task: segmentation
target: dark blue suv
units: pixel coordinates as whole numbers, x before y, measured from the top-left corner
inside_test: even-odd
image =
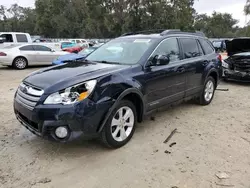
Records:
[[[216,54],[211,42],[201,33],[187,33],[176,30],[167,30],[160,33],[152,32],[128,33],[107,43],[88,56],[85,60],[81,60],[40,70],[26,77],[20,85],[15,95],[14,104],[14,110],[18,120],[33,133],[46,138],[62,142],[66,142],[81,137],[99,137],[108,147],[117,148],[123,146],[130,140],[133,135],[137,122],[141,122],[145,116],[163,107],[191,99],[197,99],[201,105],[208,105],[212,101],[214,93],[222,74],[221,58]]]

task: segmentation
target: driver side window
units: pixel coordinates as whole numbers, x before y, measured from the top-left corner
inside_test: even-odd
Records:
[[[151,58],[154,58],[157,54],[158,56],[163,55],[167,56],[170,60],[170,63],[173,62],[180,60],[180,52],[178,42],[176,38],[171,38],[164,40],[156,49],[154,53],[152,54]]]

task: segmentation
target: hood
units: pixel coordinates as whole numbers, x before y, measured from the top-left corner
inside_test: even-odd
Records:
[[[33,73],[24,79],[24,82],[42,89],[47,93],[53,93],[71,86],[78,83],[97,78],[122,69],[129,67],[128,65],[119,65],[109,64],[97,63],[75,62],[71,62],[71,63],[55,66],[37,71]]]
[[[68,54],[60,56],[59,56],[57,60],[63,61],[67,61],[80,59],[86,57],[84,56],[79,54],[71,53],[72,54]]]
[[[229,56],[230,56],[241,53],[246,52],[250,52],[250,38],[237,38],[239,39],[227,40],[226,43],[226,47],[228,55]]]

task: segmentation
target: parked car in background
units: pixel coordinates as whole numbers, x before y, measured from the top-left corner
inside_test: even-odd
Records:
[[[47,42],[51,43],[53,41],[49,39],[37,38],[38,39],[34,39],[33,42],[36,43],[49,43]]]
[[[225,40],[213,40],[212,43],[217,53],[218,51],[218,53],[226,51],[226,45]]]
[[[65,48],[62,50],[70,53],[79,53],[82,49],[83,51],[83,47],[79,46],[75,46],[73,47]]]
[[[27,44],[19,45],[21,44],[16,44],[14,45],[5,47],[1,49],[0,50],[0,64],[4,65],[5,66],[11,66],[17,69],[24,69],[28,66],[39,65],[52,65],[52,61],[58,57],[58,56],[68,54],[68,52],[59,51],[55,51],[50,48],[46,46],[33,44]]]
[[[147,32],[126,34],[105,44],[90,54],[83,60],[51,67],[35,72],[24,79],[18,88],[14,98],[14,111],[18,120],[34,134],[60,142],[67,142],[83,136],[88,137],[99,137],[106,146],[113,148],[119,148],[126,144],[133,136],[137,122],[141,122],[143,118],[158,109],[195,98],[202,105],[208,105],[212,102],[216,88],[220,80],[222,72],[221,57],[215,51],[212,45],[202,33],[187,33],[175,30],[167,30],[160,33],[153,33]],[[114,50],[119,46],[120,50]]]
[[[88,40],[82,39],[69,39],[70,41],[74,43],[78,46],[80,47],[87,48],[89,47],[89,45],[87,41]]]
[[[235,39],[226,41],[226,46],[228,57],[228,58],[223,61],[223,78],[226,80],[235,80],[239,81],[250,82],[250,38],[237,38]]]
[[[28,33],[14,32],[0,32],[0,39],[1,37],[0,44],[0,49],[6,46],[11,46],[9,45],[17,44],[32,43],[32,41],[31,37]]]
[[[68,61],[73,61],[80,60],[84,59],[88,55],[97,49],[99,47],[92,46],[94,47],[90,47],[82,50],[78,53],[76,55],[75,53],[63,55],[54,60],[52,63],[54,65],[62,64]]]
[[[76,46],[76,43],[74,43],[70,41],[61,41],[60,44],[61,44],[61,48],[62,50],[67,48],[71,48]]]

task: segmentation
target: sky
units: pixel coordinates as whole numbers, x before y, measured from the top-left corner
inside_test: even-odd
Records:
[[[235,19],[239,20],[238,26],[244,26],[246,22],[246,19],[243,12],[244,7],[246,0],[195,0],[195,4],[194,7],[198,13],[206,13],[209,15],[211,15],[213,11],[217,11],[223,13],[228,13],[232,14]],[[29,7],[34,7],[34,4],[35,0],[0,0],[0,5],[4,5],[8,7],[12,4],[16,3],[20,5],[20,6]]]

